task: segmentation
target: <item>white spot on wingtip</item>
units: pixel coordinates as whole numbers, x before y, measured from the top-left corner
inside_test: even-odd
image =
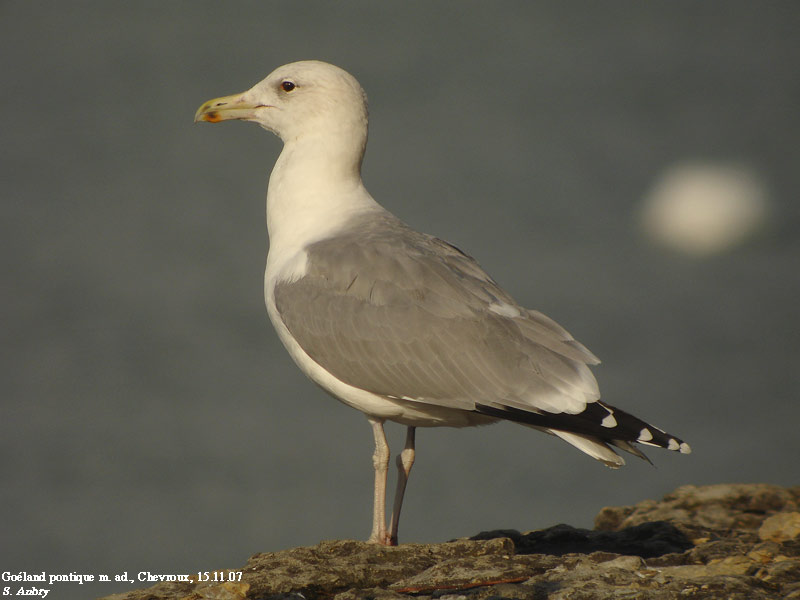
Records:
[[[680,449],[680,445],[674,438],[670,438],[670,439],[667,446],[669,450],[676,451]]]
[[[686,454],[690,454],[692,451],[690,445],[684,442],[680,444],[680,452]]]
[[[642,442],[644,442],[652,440],[653,438],[652,432],[647,428],[643,428],[640,432],[637,441]]]
[[[603,427],[610,428],[616,427],[618,424],[615,418],[611,412],[602,420],[601,424]]]

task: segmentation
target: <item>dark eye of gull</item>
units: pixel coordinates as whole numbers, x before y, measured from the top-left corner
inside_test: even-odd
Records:
[[[290,81],[283,81],[281,84],[281,88],[286,92],[290,92],[295,89],[296,85],[292,82]]]

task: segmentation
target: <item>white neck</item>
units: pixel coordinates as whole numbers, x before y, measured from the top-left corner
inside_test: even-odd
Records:
[[[357,135],[343,146],[341,137],[310,136],[287,141],[277,161],[270,177],[267,199],[267,223],[270,241],[270,257],[275,252],[283,255],[298,251],[310,243],[329,236],[354,215],[369,211],[383,211],[365,189],[361,180],[360,170],[366,139],[359,140]]]

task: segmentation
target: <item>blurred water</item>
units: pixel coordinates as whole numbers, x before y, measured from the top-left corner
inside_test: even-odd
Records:
[[[3,340],[0,469],[2,508],[1,572],[180,573],[241,565],[248,555],[329,539],[367,536],[371,496],[371,434],[363,417],[323,395],[292,366],[266,320],[261,280],[267,244],[263,216],[266,180],[281,144],[253,125],[191,126],[194,109],[207,98],[244,90],[282,63],[310,57],[331,61],[355,73],[370,95],[372,123],[364,177],[374,196],[414,226],[443,237],[471,253],[522,303],[552,315],[605,361],[596,371],[605,398],[687,439],[696,452],[688,457],[653,450],[654,469],[639,461],[613,473],[559,441],[510,424],[466,431],[422,430],[400,536],[407,541],[441,541],[491,528],[533,529],[561,522],[587,527],[600,507],[657,497],[683,483],[746,481],[798,484],[800,232],[799,6],[792,2],[669,2],[590,3],[254,3],[183,2],[0,4],[0,38],[4,118],[0,186],[2,193]],[[664,169],[686,159],[737,161],[753,167],[768,184],[777,217],[767,234],[732,253],[698,262],[651,247],[635,230],[639,201]],[[111,593],[129,586],[63,584],[49,597],[76,598]],[[397,448],[403,431],[390,431]]]

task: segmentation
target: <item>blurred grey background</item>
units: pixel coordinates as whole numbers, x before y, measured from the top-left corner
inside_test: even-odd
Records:
[[[689,456],[650,449],[656,468],[631,458],[626,468],[612,472],[561,441],[509,423],[473,430],[420,430],[400,541],[442,541],[495,528],[536,529],[561,522],[589,527],[599,508],[659,497],[680,485],[738,481],[798,484],[800,402],[800,142],[800,6],[795,2],[667,2],[95,2],[0,2],[2,254],[2,421],[0,425],[0,496],[2,500],[2,572],[183,573],[241,565],[249,555],[335,538],[366,538],[370,527],[372,437],[364,417],[315,389],[291,363],[268,323],[261,296],[266,246],[264,203],[267,179],[281,142],[252,124],[192,125],[194,110],[206,99],[245,90],[285,62],[316,57],[340,65],[358,77],[371,99],[371,131],[363,178],[374,197],[415,227],[445,238],[471,254],[522,303],[554,317],[605,361],[596,371],[604,398],[688,440],[695,451]],[[773,217],[761,234],[727,252],[699,259],[650,243],[637,226],[641,203],[660,176],[674,164],[693,160],[743,164],[758,174],[768,191]],[[83,598],[138,586],[59,586],[51,598]],[[401,427],[390,427],[394,450],[402,443]]]

